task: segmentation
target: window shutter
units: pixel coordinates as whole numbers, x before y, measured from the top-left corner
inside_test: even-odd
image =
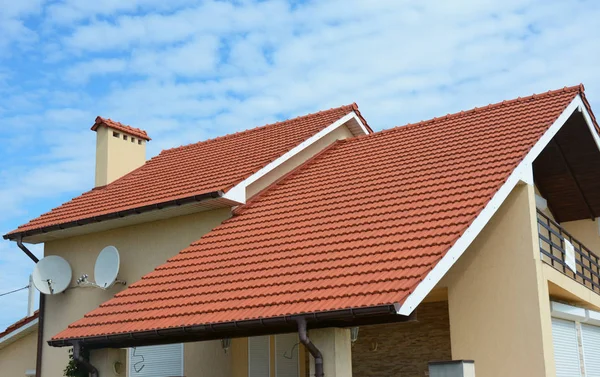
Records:
[[[585,372],[587,377],[600,377],[600,327],[583,324],[581,325]]]
[[[164,345],[141,347],[133,348],[129,350],[129,372],[128,376],[135,377],[175,377],[184,375],[183,366],[183,344],[171,344]]]
[[[556,369],[556,377],[580,377],[581,373],[577,335],[575,322],[552,318],[552,332],[554,347],[554,354]]]
[[[260,336],[258,337],[252,337],[248,338],[248,377],[268,377],[270,373],[270,336]]]
[[[288,334],[276,335],[275,340],[275,355],[276,377],[299,377],[299,354],[298,335],[295,333]]]

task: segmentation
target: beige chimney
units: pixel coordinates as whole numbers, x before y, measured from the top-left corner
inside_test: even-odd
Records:
[[[104,186],[114,181],[141,166],[146,162],[146,143],[151,140],[145,131],[135,128],[101,117],[97,117],[94,124],[91,129],[97,133],[96,152],[96,160],[95,187],[99,187]]]

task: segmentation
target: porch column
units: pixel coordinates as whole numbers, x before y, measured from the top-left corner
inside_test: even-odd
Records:
[[[352,371],[350,329],[334,328],[327,328],[321,329],[310,330],[308,335],[313,344],[321,351],[323,357],[324,377],[352,377]],[[310,355],[310,376],[314,376],[315,371],[314,358]]]

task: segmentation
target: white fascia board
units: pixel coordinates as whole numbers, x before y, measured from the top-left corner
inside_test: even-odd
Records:
[[[417,286],[413,292],[406,299],[397,312],[398,314],[408,316],[415,309],[446,274],[458,259],[465,251],[490,220],[518,183],[522,182],[531,185],[533,184],[533,176],[532,163],[575,111],[584,107],[579,95],[572,101],[527,154],[521,163],[512,172],[507,180],[495,194],[478,216],[438,263]]]
[[[353,111],[341,118],[304,141],[281,156],[268,164],[252,175],[229,190],[224,196],[224,198],[242,204],[246,203],[246,188],[253,183],[275,169],[325,136],[353,119],[357,122],[365,134],[368,134],[369,132],[355,112]]]
[[[1,338],[0,339],[0,349],[10,344],[31,332],[37,328],[39,318],[36,319],[23,326]]]

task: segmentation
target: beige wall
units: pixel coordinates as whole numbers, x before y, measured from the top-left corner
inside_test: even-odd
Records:
[[[27,370],[35,370],[36,366],[37,335],[37,331],[32,331],[31,333],[23,337],[1,349],[0,350],[0,375],[8,377],[24,377]],[[57,376],[62,376],[62,370],[61,373]]]
[[[597,255],[600,255],[600,228],[597,220],[586,219],[582,220],[561,223],[561,226],[575,238],[586,246],[591,251]]]
[[[121,177],[144,164],[146,160],[146,141],[141,139],[141,144],[138,144],[138,137],[131,143],[131,135],[127,135],[127,140],[123,139],[123,132],[113,130],[101,125],[97,130],[96,151],[96,161],[95,186],[97,187],[106,185]],[[112,132],[118,132],[120,137],[114,137]]]
[[[137,281],[144,275],[176,254],[230,216],[230,209],[226,208],[128,227],[45,243],[45,255],[58,255],[64,257],[71,265],[73,272],[72,287],[80,275],[87,272],[93,282],[93,270],[96,257],[105,246],[114,245],[119,249],[121,257],[121,266],[119,278],[131,283]],[[91,288],[82,288],[68,289],[65,293],[47,297],[44,340],[46,340],[63,330],[71,323],[83,317],[84,314],[94,309],[125,287],[117,285],[107,291]],[[44,346],[42,377],[61,376],[68,357],[67,348],[56,348]],[[105,351],[96,351],[93,357],[103,361],[103,365],[113,365],[98,353]],[[102,369],[100,374],[104,377],[112,376],[113,372]],[[188,347],[196,348],[198,346],[192,345]]]
[[[276,180],[292,170],[337,140],[353,137],[353,134],[344,124],[330,133],[324,136],[319,140],[278,167],[267,174],[257,181],[247,187],[247,197],[250,198]]]
[[[452,359],[474,359],[477,376],[495,377],[514,376],[554,376],[554,369],[548,289],[541,270],[542,266],[539,257],[533,186],[518,184],[482,232],[452,268],[444,281],[448,288]]]
[[[352,368],[354,377],[371,377],[426,376],[429,361],[451,360],[450,328],[447,302],[441,302],[423,303],[417,307],[416,314],[417,321],[411,322],[360,327],[358,338],[352,348]]]
[[[233,344],[231,349],[225,354],[220,340],[191,343],[184,344],[184,373],[186,377],[228,377],[232,376]]]

